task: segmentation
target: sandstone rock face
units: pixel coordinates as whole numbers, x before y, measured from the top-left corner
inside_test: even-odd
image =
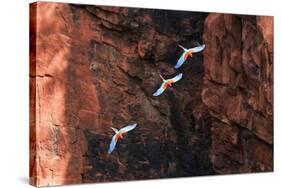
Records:
[[[173,11],[94,6],[40,2],[31,5],[31,16],[30,41],[30,182],[37,186],[128,180],[193,176],[225,173],[267,171],[272,170],[273,130],[273,95],[273,58],[272,19],[267,17],[255,17]],[[179,71],[173,68],[182,51],[177,48],[178,43],[190,48],[202,42],[206,44],[206,52],[195,54]],[[138,123],[137,128],[128,134],[124,140],[118,141],[117,147],[111,155],[106,154],[113,132],[110,127],[120,128],[129,123]],[[160,73],[166,78],[172,77],[180,72],[184,74],[183,79],[157,99],[151,95],[161,84]]]
[[[206,14],[201,13],[177,12],[154,10],[102,7],[52,3],[37,3],[32,7],[32,11],[37,11],[37,17],[32,19],[33,23],[31,30],[31,105],[31,109],[36,115],[31,117],[31,132],[35,131],[37,135],[31,133],[31,150],[38,153],[31,152],[31,183],[39,185],[53,185],[75,183],[123,180],[202,175],[213,174],[212,166],[209,159],[210,135],[209,116],[201,101],[201,94],[204,72],[202,55],[198,54],[191,60],[192,66],[186,66],[180,71],[191,77],[182,79],[173,90],[169,90],[160,97],[154,99],[151,94],[161,85],[160,73],[167,78],[174,76],[177,72],[173,67],[182,52],[176,45],[180,43],[191,47],[202,41],[202,33]],[[120,128],[129,123],[138,123],[138,127],[117,144],[117,148],[110,156],[106,153],[113,133],[110,127]]]
[[[204,82],[202,93],[202,101],[207,107],[212,117],[211,133],[212,137],[211,156],[214,168],[217,173],[225,173],[263,171],[273,171],[273,18],[261,16],[242,16],[222,14],[209,14],[205,21],[204,34],[204,42],[207,46],[204,52],[204,67],[205,71]]]

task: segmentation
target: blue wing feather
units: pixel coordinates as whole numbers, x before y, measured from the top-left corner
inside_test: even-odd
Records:
[[[178,68],[182,66],[186,59],[185,58],[185,54],[188,52],[184,52],[177,62],[177,64],[173,67],[177,69]]]
[[[164,91],[164,86],[163,88],[164,84],[165,83],[163,83],[158,90],[154,93],[153,92],[153,96],[157,96],[161,95]]]
[[[115,139],[117,134],[115,134],[112,138],[111,142],[109,146],[108,154],[111,154],[113,150],[114,150],[117,143],[116,141],[115,143]]]

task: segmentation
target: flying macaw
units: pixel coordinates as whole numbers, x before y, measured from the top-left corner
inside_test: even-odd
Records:
[[[137,125],[138,124],[132,124],[134,125],[129,125],[120,129],[119,131],[115,128],[111,127],[111,128],[115,133],[115,134],[112,138],[111,142],[109,146],[108,154],[112,154],[111,153],[114,149],[116,145],[119,138],[122,138],[123,140],[123,134],[128,132],[134,129]]]
[[[161,78],[163,82],[159,89],[152,95],[154,96],[158,96],[162,94],[165,90],[167,87],[171,87],[173,83],[177,82],[178,81],[182,78],[183,74],[181,73],[176,76],[170,79],[166,80],[160,75],[160,79]]]
[[[189,55],[191,58],[193,53],[202,52],[200,51],[204,50],[205,46],[204,44],[193,48],[187,49],[180,45],[177,45],[185,51],[183,53],[177,62],[177,63],[174,67],[174,68],[178,69],[177,68],[181,67],[184,62],[185,62]]]

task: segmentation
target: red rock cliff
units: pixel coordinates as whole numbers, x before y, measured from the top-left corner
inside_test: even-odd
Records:
[[[266,17],[246,17],[218,14],[211,14],[206,18],[207,14],[177,11],[134,9],[111,7],[102,7],[54,3],[36,3],[31,6],[31,13],[37,17],[31,17],[30,76],[30,127],[30,169],[31,183],[38,185],[54,185],[74,183],[161,178],[241,172],[268,171],[272,170],[272,103],[272,28]],[[173,67],[182,52],[176,45],[181,44],[191,47],[203,42],[207,45],[204,55],[198,53],[180,70],[185,76],[173,89],[166,92],[160,97],[153,99],[152,94],[161,83],[159,73],[168,78],[177,73]],[[111,155],[107,154],[108,145],[113,133],[110,127],[120,128],[125,125],[137,121],[138,127],[118,143],[118,149]]]
[[[215,171],[218,173],[249,172],[258,171],[273,171],[273,61],[273,18],[261,16],[240,16],[224,14],[210,14],[205,21],[204,34],[204,42],[207,46],[204,55],[204,67],[205,71],[204,82],[202,93],[202,101],[207,107],[212,117],[211,134],[212,138],[211,153],[211,157]]]

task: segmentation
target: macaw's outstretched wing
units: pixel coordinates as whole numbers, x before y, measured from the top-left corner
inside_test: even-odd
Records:
[[[120,129],[121,134],[122,133],[125,133],[134,129],[137,125],[138,124],[132,124],[134,125],[129,125]]]
[[[178,81],[183,77],[183,74],[181,73],[176,76],[172,78],[167,80],[168,81],[172,81],[170,82],[174,83]]]
[[[153,96],[158,96],[162,94],[165,90],[164,86],[165,84],[166,83],[162,83],[162,84],[158,90],[154,93],[153,92]]]
[[[176,69],[180,67],[181,67],[183,63],[184,63],[187,58],[187,51],[185,51],[181,56],[177,62],[177,64],[173,67],[176,68]]]
[[[193,48],[187,49],[193,53],[199,52],[203,50],[204,50],[205,46],[204,44]]]
[[[111,153],[114,149],[117,143],[116,137],[117,135],[116,133],[112,138],[110,145],[109,144],[108,154],[112,154]]]

